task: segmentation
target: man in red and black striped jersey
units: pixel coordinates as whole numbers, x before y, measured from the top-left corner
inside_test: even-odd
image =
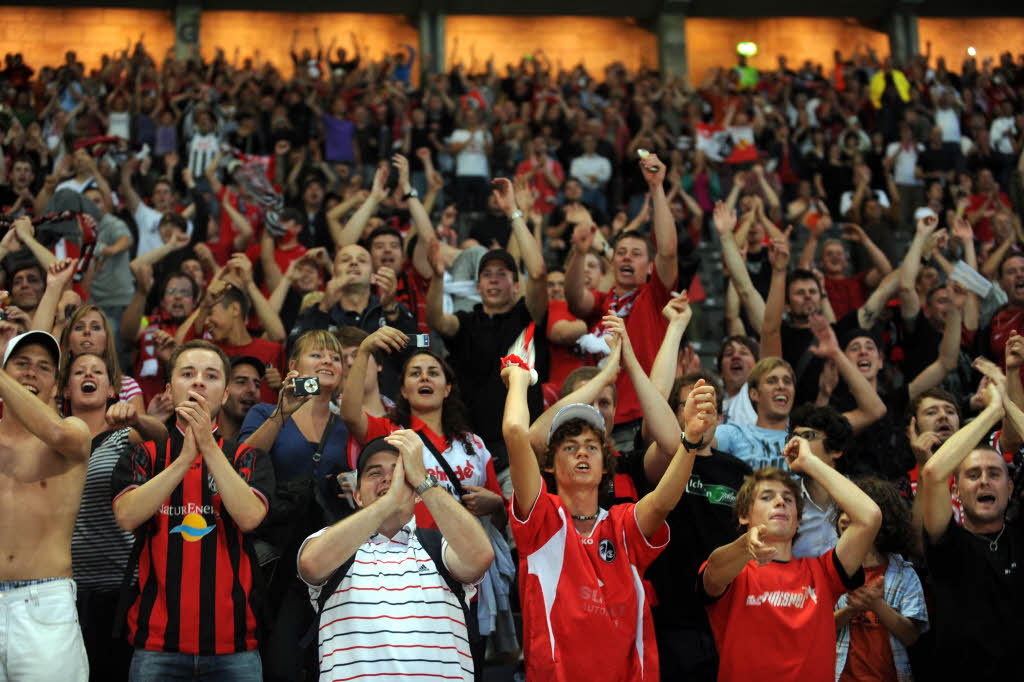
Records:
[[[165,443],[147,442],[122,456],[112,476],[113,511],[121,527],[134,531],[142,544],[138,562],[138,592],[127,613],[128,636],[135,648],[130,679],[190,680],[201,679],[261,679],[261,664],[257,649],[257,625],[253,597],[253,557],[247,536],[265,518],[274,481],[272,465],[266,453],[221,438],[215,420],[227,396],[226,385],[230,370],[229,360],[220,349],[206,341],[193,340],[178,348],[169,360],[171,397],[175,406],[176,424]]]

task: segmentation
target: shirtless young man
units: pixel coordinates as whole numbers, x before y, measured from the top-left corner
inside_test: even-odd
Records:
[[[60,353],[57,341],[47,332],[33,331],[9,339],[0,371],[0,395],[4,409],[0,427],[0,619],[5,624],[0,652],[0,678],[63,681],[89,679],[89,666],[78,621],[71,563],[71,537],[82,494],[91,439],[88,427],[74,416],[62,420],[49,405],[55,396]]]

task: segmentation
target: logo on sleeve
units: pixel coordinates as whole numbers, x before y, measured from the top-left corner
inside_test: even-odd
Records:
[[[606,562],[611,562],[615,557],[616,551],[612,542],[608,539],[604,539],[599,543],[598,552],[599,557]]]

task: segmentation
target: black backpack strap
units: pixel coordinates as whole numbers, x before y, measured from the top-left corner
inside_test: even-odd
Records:
[[[416,431],[426,446],[434,456],[444,471],[448,479],[455,491],[456,497],[460,500],[466,494],[466,490],[462,485],[460,480],[455,474],[449,463],[439,451],[426,434],[421,431]]]
[[[316,615],[309,629],[300,641],[301,648],[305,648],[315,643],[317,633],[320,626],[320,620],[327,601],[334,593],[354,563],[355,553],[336,570],[321,587],[317,599]]]

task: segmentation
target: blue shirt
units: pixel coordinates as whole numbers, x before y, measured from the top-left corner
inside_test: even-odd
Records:
[[[717,427],[715,433],[717,449],[729,453],[747,463],[755,470],[769,466],[776,466],[788,471],[788,466],[782,452],[786,441],[787,431],[767,429],[753,425],[728,423]]]
[[[269,451],[277,481],[284,481],[296,478],[308,472],[312,464],[312,457],[319,443],[308,440],[290,417],[284,424]],[[316,469],[315,474],[325,495],[329,493],[326,476],[337,471],[346,471],[350,469],[347,456],[348,431],[343,421],[337,417],[331,433],[326,442],[322,457]],[[239,432],[238,441],[243,442],[259,428],[270,416],[276,406],[268,403],[261,403],[252,407],[247,414]]]

